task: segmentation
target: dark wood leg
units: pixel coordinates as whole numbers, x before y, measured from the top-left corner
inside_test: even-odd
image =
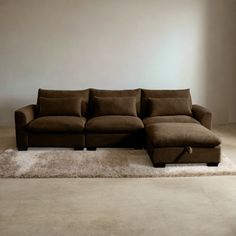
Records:
[[[218,166],[219,163],[207,163],[207,166],[211,167],[215,167]]]
[[[165,168],[165,166],[166,164],[161,163],[158,163],[154,164],[154,167],[157,168]]]
[[[96,151],[96,147],[87,147],[87,151]]]
[[[18,151],[27,151],[28,149],[28,147],[17,147],[18,149]]]
[[[74,147],[75,152],[76,151],[83,150],[85,148],[81,147]]]

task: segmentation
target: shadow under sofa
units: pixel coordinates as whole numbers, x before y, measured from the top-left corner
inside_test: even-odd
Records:
[[[108,90],[90,89],[74,91],[75,90],[51,90],[39,89],[38,94],[37,104],[27,106],[15,111],[15,117],[16,139],[18,150],[27,150],[28,147],[71,147],[77,150],[81,150],[86,147],[89,150],[95,150],[101,147],[123,147],[146,148],[154,166],[163,167],[167,164],[172,163],[208,163],[208,165],[217,165],[220,161],[220,141],[211,131],[211,124],[212,114],[205,108],[198,105],[192,105],[191,97],[189,89],[179,90],[152,90],[144,89],[122,90]],[[162,130],[161,136],[165,138],[165,128],[176,129],[169,138],[171,142],[166,141],[165,146],[159,147],[160,130]],[[191,135],[191,125],[194,127],[196,132],[203,133],[203,136],[200,135],[197,141],[194,135]],[[183,131],[182,136],[178,136],[179,130],[175,127],[179,127]],[[185,136],[189,136],[193,143],[186,141]],[[174,136],[182,142],[171,141]],[[165,126],[164,132],[162,126]]]

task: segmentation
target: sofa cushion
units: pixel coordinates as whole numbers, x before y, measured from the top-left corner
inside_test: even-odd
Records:
[[[146,126],[145,130],[147,134],[149,139],[154,147],[183,147],[187,146],[198,147],[213,147],[218,146],[221,142],[217,136],[211,131],[199,124],[193,123],[160,123],[158,124],[154,124]]]
[[[45,117],[41,117],[37,118],[29,123],[26,127],[27,130],[33,132],[59,132],[70,133],[83,132],[85,126],[86,120],[84,117],[68,116],[43,116]]]
[[[137,114],[139,117],[140,111],[141,93],[141,91],[140,89],[128,90],[104,90],[94,89],[90,89],[90,101],[93,101],[93,99],[95,96],[98,97],[136,97],[136,104]],[[90,115],[94,114],[93,113],[93,102],[90,102]]]
[[[187,98],[191,107],[192,107],[191,95],[190,94],[190,89],[176,90],[156,90],[142,89],[142,96],[141,107],[141,111],[142,117],[147,117],[148,115],[148,100],[151,98]]]
[[[101,133],[130,133],[138,131],[144,128],[144,126],[142,122],[142,120],[137,117],[131,116],[101,116],[99,117],[95,117],[88,120],[86,124],[86,129],[88,132]]]
[[[137,116],[136,105],[136,97],[96,97],[96,95],[93,99],[93,115],[96,116],[115,115],[116,115]]]
[[[38,96],[37,105],[39,105],[39,99],[40,97],[53,98],[61,98],[76,97],[80,99],[81,101],[81,114],[86,117],[88,113],[88,109],[89,93],[89,89],[81,90],[55,90],[39,89],[38,92]]]
[[[145,126],[152,124],[159,123],[199,123],[198,121],[190,116],[182,115],[176,115],[174,116],[162,116],[148,117],[144,119],[143,118],[143,122]]]
[[[48,98],[40,97],[39,100],[39,115],[42,116],[81,116],[81,103],[80,99],[76,97],[60,98]]]
[[[177,115],[186,115],[191,116],[192,114],[191,110],[191,106],[190,102],[188,98],[150,98],[148,102],[149,110],[149,115],[147,115],[151,117],[156,116]]]

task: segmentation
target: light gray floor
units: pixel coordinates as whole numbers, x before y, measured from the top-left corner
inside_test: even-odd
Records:
[[[236,176],[221,176],[219,177],[168,178],[120,179],[0,179],[0,236],[15,235],[40,235],[44,236],[51,235],[59,236],[82,235],[153,235],[167,236],[171,235],[192,236],[198,235],[203,236],[236,236]],[[223,140],[223,152],[236,162],[236,124],[227,125],[217,126],[214,130]],[[0,128],[0,150],[4,150],[15,146],[14,141],[14,133],[12,129]]]

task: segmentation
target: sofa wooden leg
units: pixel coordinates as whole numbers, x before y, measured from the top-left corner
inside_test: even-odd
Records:
[[[17,147],[18,149],[18,151],[27,151],[28,149],[28,147]]]
[[[155,166],[153,167],[158,168],[165,168],[166,164],[161,163],[157,163],[153,165]]]
[[[83,150],[85,148],[81,147],[74,147],[75,152],[76,151]]]
[[[215,167],[219,165],[219,163],[207,163],[207,166],[211,167]]]
[[[87,151],[96,151],[96,147],[87,147]]]

